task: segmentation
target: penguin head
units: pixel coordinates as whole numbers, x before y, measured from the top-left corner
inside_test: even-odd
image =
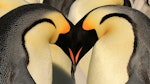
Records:
[[[51,13],[52,14],[47,13],[42,17],[47,17],[42,19],[38,21],[37,21],[33,24],[30,26],[34,27],[34,26],[36,27],[29,30],[30,29],[26,29],[25,34],[27,33],[27,35],[29,31],[33,31],[34,32],[30,33],[32,34],[25,37],[30,39],[26,41],[30,41],[34,36],[35,39],[35,37],[32,33],[37,33],[37,32],[40,34],[38,35],[35,34],[37,38],[38,37],[40,38],[41,36],[46,37],[46,39],[50,42],[48,43],[54,44],[58,38],[59,34],[64,34],[70,31],[70,25],[68,21],[66,19],[61,13],[55,11]],[[48,25],[44,25],[40,26],[37,28],[36,29],[38,23],[39,24],[44,24],[42,23],[47,22],[50,24]],[[39,33],[38,31],[36,30],[39,30]],[[50,32],[47,31],[50,30]],[[46,19],[47,18],[49,19]],[[43,36],[44,35],[46,36]]]
[[[49,15],[51,16],[47,15],[46,16],[50,18],[52,19],[50,20],[52,20],[54,24],[52,25],[54,25],[56,30],[54,31],[51,39],[50,38],[50,43],[55,43],[59,36],[59,34],[65,34],[69,32],[71,28],[70,25],[71,27],[71,23],[68,21],[67,20],[61,13],[57,12],[56,13]]]
[[[68,55],[72,62],[72,72],[71,70],[72,76],[73,76],[76,69],[76,66],[84,55],[91,49],[97,40],[98,38],[95,30],[94,29],[90,30],[86,30],[82,28],[83,22],[86,17],[86,16],[75,25],[71,25],[71,28],[69,32],[65,34],[60,34],[57,41],[56,40],[56,45],[57,45],[62,48],[63,51]]]

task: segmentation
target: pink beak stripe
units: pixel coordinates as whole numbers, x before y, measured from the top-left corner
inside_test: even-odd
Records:
[[[73,63],[73,64],[77,63],[77,62],[79,58],[80,53],[82,49],[83,48],[80,48],[76,55],[77,56],[74,56],[72,50],[69,48],[70,57]]]

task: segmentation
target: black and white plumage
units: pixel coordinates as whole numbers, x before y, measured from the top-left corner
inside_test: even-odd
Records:
[[[149,52],[150,45],[149,36],[148,32],[150,31],[149,27],[150,25],[150,21],[148,17],[136,10],[131,9],[131,8],[119,6],[103,6],[105,7],[100,7],[92,11],[86,16],[85,21],[83,21],[83,28],[88,30],[95,29],[99,38],[99,39],[95,45],[92,53],[91,60],[89,68],[88,79],[87,78],[88,84],[93,84],[95,79],[97,79],[97,83],[96,81],[95,84],[100,83],[106,84],[110,83],[121,84],[118,82],[120,78],[120,80],[123,81],[123,77],[122,79],[120,74],[123,70],[126,70],[126,71],[122,73],[128,78],[127,75],[129,72],[129,81],[127,78],[123,83],[127,82],[129,84],[136,84],[137,80],[146,84],[148,84],[149,78],[149,76],[145,76],[142,74],[145,73],[149,74],[149,72],[148,68],[143,68],[142,66],[148,67],[149,65],[148,60],[150,55]],[[116,58],[113,56],[122,56],[121,53],[125,52],[123,55],[127,56],[125,57],[116,57]],[[117,26],[119,28],[126,28],[125,30],[116,30]],[[121,62],[126,62],[124,66]],[[122,71],[121,68],[123,65],[124,67]],[[129,28],[131,35],[129,32],[127,28]],[[146,77],[147,81],[144,81]],[[143,56],[145,59],[142,60]],[[122,20],[126,20],[124,21],[122,23]],[[113,75],[111,77],[111,74],[115,74]],[[128,67],[128,71],[127,72],[127,67]],[[120,72],[118,71],[120,68]],[[127,52],[124,51],[128,50]],[[125,54],[130,53],[127,55]],[[84,26],[85,23],[85,28]],[[123,49],[122,51],[120,50]],[[145,64],[142,63],[144,62]],[[140,72],[141,72],[143,73],[139,73]]]
[[[118,83],[118,84],[127,82],[127,84],[139,84],[149,83],[149,70],[145,67],[149,67],[148,61],[149,55],[149,31],[150,21],[148,17],[136,10],[127,7],[117,6],[108,6],[100,7],[95,9],[90,12],[75,25],[70,22],[59,12],[55,9],[44,4],[37,4],[35,5],[29,5],[18,8],[12,11],[4,16],[0,19],[0,24],[1,54],[1,72],[0,70],[1,76],[0,81],[5,84],[9,83],[18,84],[31,84],[36,82],[39,83],[52,83],[52,70],[51,51],[49,43],[55,44],[61,48],[60,51],[55,50],[60,53],[61,49],[67,54],[70,59],[64,54],[61,60],[67,60],[67,63],[60,63],[59,67],[55,66],[55,63],[53,68],[55,69],[57,76],[53,79],[59,77],[58,71],[60,72],[62,78],[68,76],[67,81],[62,81],[70,84],[75,82],[71,77],[71,72],[64,76],[61,74],[66,72],[71,71],[71,65],[70,60],[72,61],[72,75],[75,73],[76,66],[88,51],[94,46],[94,49],[92,50],[92,54],[88,76],[87,84],[99,83],[108,84],[105,82]],[[116,72],[111,72],[111,70],[120,70],[121,74],[120,76],[113,76],[109,77],[111,73],[112,74],[116,74]],[[47,75],[43,75],[42,67],[45,67],[46,73],[44,72]],[[65,64],[70,66],[66,69],[62,66]],[[110,68],[106,66],[107,62],[108,60],[108,65],[114,66]],[[41,66],[45,61],[47,66]],[[118,57],[112,59],[111,56],[119,56]],[[105,55],[109,58],[106,59],[102,58],[106,56]],[[119,69],[121,65],[123,68],[123,70]],[[117,59],[119,62],[112,62]],[[124,63],[120,63],[120,61],[124,60]],[[115,81],[119,77],[120,81]],[[119,52],[114,50],[119,49]],[[129,73],[129,81],[128,78],[128,71]],[[47,78],[51,80],[44,80]],[[127,47],[125,45],[127,41]],[[43,58],[39,57],[43,55]],[[38,78],[40,74],[41,78]],[[106,79],[106,81],[100,78]],[[42,73],[43,76],[41,76],[41,71]],[[94,61],[95,59],[99,61]],[[110,70],[110,72],[106,71]],[[114,79],[110,78],[114,77]],[[103,73],[103,75],[100,74]]]
[[[90,12],[75,25],[75,29],[71,29],[76,33],[69,32],[66,37],[66,41],[69,40],[70,43],[67,43],[66,46],[69,44],[70,46],[71,51],[68,51],[68,49],[64,47],[62,47],[65,52],[69,55],[75,57],[71,59],[74,65],[72,66],[76,66],[85,54],[94,46],[94,50],[92,52],[91,61],[89,67],[87,83],[89,84],[98,83],[108,84],[113,83],[117,84],[124,83],[133,84],[137,82],[137,80],[144,83],[148,84],[149,78],[149,76],[143,76],[143,73],[147,73],[147,75],[149,74],[149,70],[144,68],[143,70],[142,66],[149,66],[148,60],[147,61],[143,60],[143,62],[141,57],[142,57],[146,56],[147,60],[149,57],[149,50],[150,46],[149,45],[150,41],[148,40],[149,36],[148,32],[150,31],[149,27],[150,25],[150,21],[148,17],[142,13],[138,11],[128,7],[118,6],[103,6],[105,7],[100,7],[95,9]],[[139,67],[139,64],[136,63],[140,63],[145,62],[147,63]],[[142,73],[138,73],[139,68]],[[146,54],[142,55],[145,51],[146,51]],[[71,36],[72,39],[68,39]],[[109,75],[113,74],[113,76]],[[69,35],[72,34],[74,35]],[[106,66],[108,65],[109,67]],[[75,69],[74,67],[72,68]]]
[[[37,83],[40,84],[45,83],[43,84],[48,84],[52,83],[52,79],[54,80],[52,77],[52,62],[49,43],[54,43],[56,42],[59,35],[60,34],[64,34],[70,31],[70,24],[65,18],[62,14],[55,9],[47,5],[39,4],[30,4],[32,5],[28,5],[20,7],[12,11],[0,18],[0,45],[1,50],[0,53],[0,63],[1,61],[0,70],[0,83],[5,84],[33,84]],[[67,70],[59,67],[63,67],[63,63],[62,66],[54,66],[54,70],[63,72],[63,73],[60,77],[65,78],[67,79],[62,81],[65,83],[74,84],[74,81],[70,75],[66,71],[62,71]],[[65,59],[62,55],[62,59],[60,55],[61,60]],[[67,69],[70,71],[71,67]],[[57,81],[61,82],[58,80],[56,80],[56,83],[57,84]],[[64,63],[64,65],[67,64],[68,63]],[[64,73],[64,77],[62,76]],[[57,19],[59,18],[60,20]]]

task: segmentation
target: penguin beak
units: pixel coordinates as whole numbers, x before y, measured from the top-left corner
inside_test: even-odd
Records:
[[[70,54],[71,62],[72,60],[72,65],[71,74],[74,79],[74,74],[76,70],[76,66],[78,61],[79,61],[79,57],[82,50],[82,48],[79,49],[77,53],[73,53],[73,52],[69,47],[68,49]]]

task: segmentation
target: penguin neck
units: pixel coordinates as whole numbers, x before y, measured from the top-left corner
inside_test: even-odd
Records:
[[[94,47],[92,55],[92,59],[90,65],[89,75],[88,84],[94,84],[100,83],[105,84],[124,84],[127,82],[128,78],[127,68],[129,60],[132,55],[134,46],[134,34],[132,28],[132,26],[127,20],[119,18],[120,17],[111,17],[111,18],[102,23],[97,30],[100,39],[98,41]],[[93,83],[89,80],[94,80],[94,79],[97,75],[97,80]]]
[[[25,36],[25,45],[28,52],[29,59],[29,63],[27,67],[31,75],[37,84],[51,84],[52,82],[52,62],[50,50],[49,41],[53,33],[52,33],[54,30],[53,26],[46,22],[44,22],[42,23],[37,25],[30,30],[29,31]]]

